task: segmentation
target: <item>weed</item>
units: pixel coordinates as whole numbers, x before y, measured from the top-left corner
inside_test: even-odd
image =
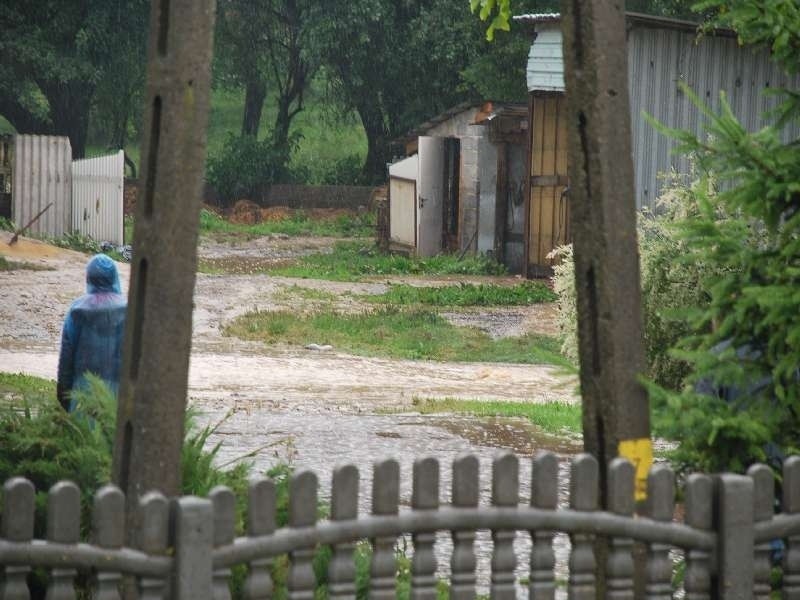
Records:
[[[254,311],[239,317],[224,330],[226,334],[270,344],[283,343],[303,346],[309,343],[330,344],[337,348],[357,355],[412,359],[424,359],[446,361],[478,361],[560,365],[569,368],[570,364],[557,353],[559,344],[558,340],[545,336],[531,334],[519,337],[494,340],[482,331],[472,328],[455,327],[437,314],[427,310],[404,310],[391,306],[376,310],[350,314],[327,310],[309,316],[287,311]]]
[[[0,217],[0,230],[5,231],[15,231],[15,227],[13,222],[5,217]]]
[[[437,287],[418,287],[405,284],[392,285],[386,293],[368,297],[368,301],[398,305],[421,304],[436,306],[483,306],[526,305],[555,301],[558,297],[544,284],[537,281],[525,281],[513,286],[507,286],[492,284],[482,284],[478,285],[463,283],[456,285]]]
[[[466,257],[461,260],[454,255],[443,255],[421,258],[381,253],[376,245],[359,242],[338,242],[330,253],[310,255],[302,258],[294,265],[271,269],[273,274],[295,277],[333,280],[338,281],[356,281],[366,277],[393,275],[500,275],[505,273],[504,266],[485,256]]]

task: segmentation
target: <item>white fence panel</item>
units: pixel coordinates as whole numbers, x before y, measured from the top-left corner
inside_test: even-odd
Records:
[[[72,160],[71,146],[68,138],[59,136],[16,135],[14,139],[14,168],[12,176],[12,219],[18,228],[25,226],[43,210],[47,209],[27,231],[37,235],[61,236],[69,231],[72,220],[72,205],[70,201],[71,185],[71,173],[70,164]]]
[[[72,161],[72,199],[73,229],[98,241],[108,241],[119,245],[123,244],[124,218],[123,210],[124,166],[124,153],[120,151],[112,155]]]

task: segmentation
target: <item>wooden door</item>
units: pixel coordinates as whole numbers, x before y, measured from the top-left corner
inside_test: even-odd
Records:
[[[529,276],[548,275],[557,260],[548,257],[552,250],[570,242],[567,160],[567,133],[565,97],[563,92],[531,96],[530,161],[528,205],[528,233],[527,270]]]

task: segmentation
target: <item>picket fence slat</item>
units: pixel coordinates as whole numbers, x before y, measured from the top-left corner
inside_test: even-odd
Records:
[[[124,541],[124,517],[125,497],[120,489],[112,485],[106,485],[97,492],[94,498],[92,514],[92,538],[99,547],[114,550],[122,548]],[[113,571],[98,571],[96,575],[95,588],[93,596],[94,600],[120,600],[120,592],[119,587],[122,580],[121,573]]]
[[[290,480],[289,503],[289,525],[294,528],[313,527],[317,519],[317,505],[318,483],[316,475],[312,471],[304,470],[292,475]],[[314,553],[314,548],[297,548],[289,554],[288,596],[290,600],[314,600],[315,578],[312,564]]]
[[[422,532],[412,535],[414,550],[412,561],[411,584],[411,600],[435,600],[437,595],[436,588],[437,581],[436,572],[435,542],[436,538],[435,532]],[[415,461],[413,465],[412,484],[412,509],[417,510],[436,510],[439,506],[439,463],[435,458],[427,457]]]
[[[47,508],[47,537],[49,541],[64,544],[77,544],[80,539],[80,491],[74,483],[63,481],[56,484],[49,490]],[[77,570],[73,568],[53,568],[50,573],[50,579],[47,590],[47,600],[75,600],[74,578],[77,574]]]
[[[214,521],[213,542],[215,548],[222,547],[233,543],[235,537],[236,511],[236,500],[232,491],[224,486],[215,486],[208,495],[213,507]],[[229,580],[231,575],[231,568],[216,568],[213,574],[213,600],[231,600]]]
[[[514,571],[517,563],[514,550],[515,530],[492,529],[493,549],[491,564],[491,596],[493,600],[516,600],[516,583]],[[513,453],[501,453],[493,461],[492,484],[492,505],[499,507],[516,507],[519,502],[519,460]]]
[[[756,523],[770,520],[774,514],[775,484],[773,473],[766,465],[753,465],[746,474],[754,481],[755,502],[754,507],[754,519]],[[771,589],[770,579],[771,573],[771,545],[769,541],[763,541],[756,544],[754,554],[754,581],[753,594],[754,600],[769,600]]]
[[[331,519],[335,521],[347,521],[358,518],[359,477],[358,469],[353,465],[346,465],[336,469],[333,475],[332,486]],[[356,544],[351,541],[334,545],[331,561],[329,565],[330,597],[339,600],[351,600],[356,598],[356,586],[355,582],[356,574],[354,559]]]
[[[783,600],[800,600],[800,532],[795,532],[794,536],[790,535],[786,541],[786,546],[783,564]],[[800,514],[800,456],[794,456],[785,460],[783,468],[783,486],[782,509],[784,513],[795,516]]]
[[[248,491],[248,510],[247,535],[253,537],[271,535],[276,530],[276,493],[274,481],[267,479],[260,479],[251,482]],[[251,561],[244,586],[244,595],[247,600],[267,600],[273,595],[273,582],[270,572],[271,558],[262,558]]]
[[[391,535],[386,537],[377,537],[372,540],[372,556],[370,568],[370,598],[374,600],[395,600],[396,568],[395,545],[397,539]],[[376,516],[397,515],[399,506],[399,463],[392,458],[375,464],[373,472],[372,495],[372,514]]]
[[[452,535],[453,545],[453,552],[451,558],[451,600],[471,600],[475,598],[476,590],[476,578],[475,531],[454,531]],[[458,456],[453,462],[452,485],[452,503],[454,507],[469,508],[474,508],[478,506],[480,489],[479,484],[479,461],[475,455],[466,454]]]
[[[606,566],[607,578],[607,599],[612,600],[632,600],[634,589],[634,566],[632,554],[633,546],[633,541],[629,538],[616,537],[611,539]],[[609,511],[622,516],[629,517],[633,515],[635,507],[634,497],[635,475],[635,469],[629,461],[621,458],[616,458],[609,464],[608,471],[609,503]]]
[[[529,595],[532,600],[552,600],[555,596],[555,553],[553,547],[553,531],[536,530],[531,532],[532,544],[530,566],[530,574]],[[545,510],[556,510],[558,503],[558,458],[553,452],[539,452],[532,462],[531,485],[531,499],[530,503],[532,507]]]
[[[169,503],[166,497],[159,492],[149,492],[140,498],[138,509],[138,520],[140,524],[140,529],[135,543],[142,552],[157,556],[166,554],[169,544],[169,532],[170,512]],[[167,582],[165,578],[157,577],[141,577],[139,581],[139,600],[162,600],[165,596],[167,589]]]
[[[2,538],[12,542],[28,543],[33,537],[35,509],[35,490],[33,484],[25,478],[15,477],[4,483],[3,494]],[[27,576],[31,568],[24,566],[9,566],[5,568],[5,577],[0,587],[0,598],[4,600],[29,600],[30,594],[27,584]]]
[[[700,530],[711,531],[713,520],[713,484],[711,478],[702,474],[693,474],[688,477],[685,496],[686,517],[686,523],[691,526]],[[686,564],[684,586],[687,600],[706,600],[710,598],[711,584],[710,563],[711,557],[708,551],[701,549],[689,549],[686,554]]]
[[[650,518],[657,521],[669,522],[673,518],[675,503],[675,477],[673,472],[667,465],[657,464],[650,471],[647,481],[647,512]],[[662,543],[652,543],[648,545],[646,574],[647,574],[646,594],[649,600],[668,600],[672,598],[672,565],[669,554],[670,546]]]
[[[575,533],[570,536],[571,540],[571,549],[569,561],[569,575],[568,586],[570,600],[594,600],[596,593],[596,581],[595,572],[596,562],[593,546],[594,536],[588,533]],[[595,458],[588,454],[584,453],[576,456],[571,465],[570,486],[570,508],[579,511],[596,511],[598,504],[598,464]]]

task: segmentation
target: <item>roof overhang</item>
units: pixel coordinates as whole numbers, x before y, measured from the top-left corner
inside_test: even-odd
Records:
[[[707,35],[724,36],[736,36],[734,31],[727,29],[713,29],[705,30],[702,23],[689,20],[658,16],[635,12],[626,12],[626,20],[628,28],[641,27],[668,29],[675,29],[684,31],[701,32]],[[514,23],[533,29],[538,25],[545,24],[560,23],[562,16],[558,13],[535,13],[516,15],[511,18]]]

